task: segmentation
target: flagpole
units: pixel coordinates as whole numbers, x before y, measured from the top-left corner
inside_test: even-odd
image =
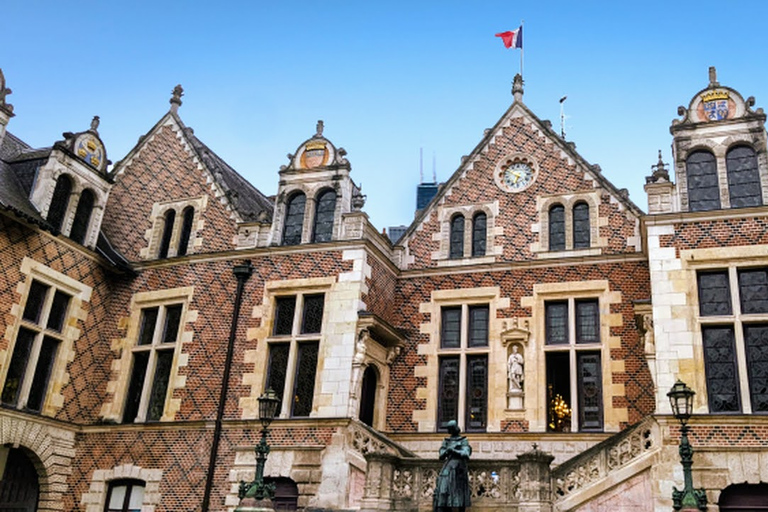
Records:
[[[523,76],[523,56],[524,48],[522,45],[520,49],[521,50],[520,55],[520,69],[521,79]],[[525,21],[521,19],[521,23],[520,28],[521,26],[521,31],[524,36],[524,31],[522,30],[524,22]],[[523,43],[524,45],[524,40]]]

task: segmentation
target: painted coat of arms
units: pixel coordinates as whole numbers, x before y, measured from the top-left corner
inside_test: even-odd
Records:
[[[704,116],[708,121],[714,121],[726,119],[729,114],[729,96],[727,92],[723,91],[714,91],[704,95],[702,98],[702,104]]]

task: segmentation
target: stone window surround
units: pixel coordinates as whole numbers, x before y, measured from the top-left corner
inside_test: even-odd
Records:
[[[84,512],[104,512],[110,482],[117,480],[130,479],[145,481],[144,500],[142,504],[142,512],[153,512],[161,500],[160,487],[163,471],[162,469],[147,469],[128,463],[106,470],[97,469],[93,472],[89,489],[82,494],[80,504],[85,507]]]
[[[607,246],[607,239],[600,237],[600,226],[608,224],[608,219],[599,216],[600,194],[599,189],[590,192],[551,196],[537,197],[537,206],[540,222],[532,226],[533,231],[539,231],[539,243],[533,242],[531,249],[536,254],[539,259],[597,255],[601,254],[601,248]],[[589,206],[590,236],[590,248],[573,249],[573,207],[580,202],[586,202]],[[562,204],[565,210],[565,250],[549,251],[549,209],[556,204]]]
[[[82,334],[77,325],[86,319],[87,314],[82,305],[90,300],[92,288],[52,269],[28,257],[23,258],[20,271],[25,277],[17,286],[16,291],[19,295],[19,301],[11,306],[10,316],[15,318],[7,326],[4,336],[8,346],[6,350],[0,351],[0,382],[4,383],[13,352],[23,313],[22,304],[26,303],[32,282],[35,280],[67,293],[72,296],[68,314],[64,322],[61,339],[49,380],[48,389],[41,408],[40,415],[53,417],[64,405],[63,387],[69,382],[70,376],[67,370],[68,365],[75,357],[74,343]]]
[[[130,382],[133,357],[132,349],[136,344],[140,333],[142,310],[149,307],[182,304],[182,312],[180,321],[179,334],[174,352],[164,410],[160,422],[174,421],[181,405],[181,399],[175,397],[175,391],[183,389],[186,384],[186,376],[178,374],[180,369],[187,366],[189,355],[185,352],[184,345],[192,341],[194,333],[189,325],[197,321],[198,311],[190,309],[192,302],[194,287],[177,288],[136,293],[132,298],[129,308],[131,312],[129,317],[118,319],[118,329],[125,332],[125,337],[114,339],[110,348],[120,355],[112,363],[112,377],[107,386],[107,394],[112,396],[112,401],[105,401],[100,412],[103,419],[117,422],[121,421]]]
[[[610,327],[623,325],[621,313],[610,313],[611,304],[621,304],[621,294],[610,290],[609,282],[605,280],[554,283],[540,283],[534,285],[533,296],[521,298],[521,306],[531,308],[531,337],[525,353],[526,418],[529,422],[531,432],[547,432],[546,365],[545,314],[545,302],[576,299],[598,299],[600,310],[600,342],[603,412],[603,432],[618,432],[622,422],[628,422],[628,408],[613,407],[613,398],[625,396],[624,384],[613,382],[613,374],[625,372],[623,360],[611,360],[611,350],[621,348],[621,337],[610,335]],[[572,403],[572,418],[578,415]]]
[[[306,199],[302,229],[301,244],[306,244],[312,242],[318,197],[327,190],[331,189],[336,192],[336,204],[334,212],[334,219],[332,233],[332,240],[338,239],[338,235],[341,223],[341,216],[342,194],[338,187],[330,185],[326,182],[321,183],[294,185],[286,188],[281,195],[282,199],[277,202],[277,212],[275,216],[277,230],[273,239],[277,240],[277,245],[282,245],[286,212],[286,206],[288,199],[298,192],[304,193]]]
[[[183,222],[183,210],[189,206],[194,208],[193,220],[186,255],[192,254],[202,246],[203,238],[198,236],[205,224],[205,220],[201,217],[207,206],[208,196],[204,195],[185,199],[154,203],[150,214],[151,226],[145,233],[144,238],[148,241],[148,246],[140,250],[140,257],[147,259],[153,259],[157,258],[164,230],[166,213],[172,209],[176,211],[175,220],[171,236],[167,259],[177,256]]]
[[[353,376],[352,380],[354,387],[351,391],[354,399],[350,401],[350,416],[359,418],[362,399],[362,384],[364,372],[369,366],[373,367],[377,377],[375,397],[375,403],[379,407],[375,407],[372,427],[380,431],[386,430],[386,409],[380,406],[387,403],[387,392],[389,388],[390,376],[390,356],[400,354],[395,354],[392,347],[386,347],[371,335],[370,329],[366,329],[361,333],[365,344],[365,352],[357,370],[359,375],[355,375],[355,363],[353,359]]]
[[[436,260],[438,266],[453,266],[471,264],[490,263],[495,261],[497,255],[501,255],[503,251],[502,245],[494,245],[495,237],[503,234],[503,226],[496,226],[495,221],[498,217],[499,205],[498,200],[488,203],[481,203],[457,206],[437,206],[437,214],[440,230],[432,235],[432,239],[439,242],[439,249],[432,253],[431,259]],[[486,251],[484,256],[472,257],[472,245],[473,221],[475,214],[480,212],[486,213]],[[459,214],[464,216],[464,242],[463,247],[464,257],[449,259],[450,249],[450,240],[451,222],[454,217]]]
[[[71,171],[63,169],[57,169],[52,172],[51,177],[54,185],[49,188],[44,202],[45,206],[41,209],[40,213],[43,218],[47,218],[53,196],[55,185],[62,174],[66,174],[73,184],[60,232],[67,237],[71,231],[77,206],[84,190],[89,189],[94,195],[94,202],[87,230],[82,244],[87,247],[95,246],[102,219],[107,196],[105,192],[91,183],[83,181],[79,175],[74,175]]]

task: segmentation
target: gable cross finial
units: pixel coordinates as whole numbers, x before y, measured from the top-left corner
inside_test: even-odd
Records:
[[[178,111],[178,108],[182,103],[181,97],[184,95],[183,87],[179,84],[175,86],[172,92],[172,97],[169,101],[171,105],[171,111],[175,113]]]
[[[717,74],[715,66],[710,66],[709,69],[709,87],[716,87],[720,85],[717,81]]]
[[[98,116],[94,116],[91,122],[90,127],[90,131],[97,133],[98,133],[98,129],[100,122],[100,117]]]
[[[1,68],[0,71],[0,109],[1,109],[12,115],[13,109],[13,105],[6,103],[6,97],[12,93],[12,91],[10,88],[6,88],[6,84],[4,75]]]
[[[316,127],[316,132],[315,137],[319,138],[323,136],[324,124],[323,120],[318,120]]]

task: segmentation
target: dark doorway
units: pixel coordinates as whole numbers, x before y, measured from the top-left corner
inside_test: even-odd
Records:
[[[721,494],[718,503],[720,512],[741,512],[748,511],[753,512],[768,511],[768,484],[764,483],[758,484],[740,484],[732,485],[724,489]]]
[[[0,448],[8,451],[4,472],[0,481],[0,511],[15,512],[35,512],[37,508],[39,489],[38,474],[32,462],[23,449],[11,448]]]
[[[377,372],[373,366],[368,366],[364,371],[361,388],[360,421],[372,427],[373,427],[377,382]]]
[[[275,494],[273,500],[273,508],[276,512],[281,511],[296,511],[298,508],[298,489],[297,485],[292,479],[283,477],[274,477],[276,478],[264,477],[264,483],[275,483]]]

